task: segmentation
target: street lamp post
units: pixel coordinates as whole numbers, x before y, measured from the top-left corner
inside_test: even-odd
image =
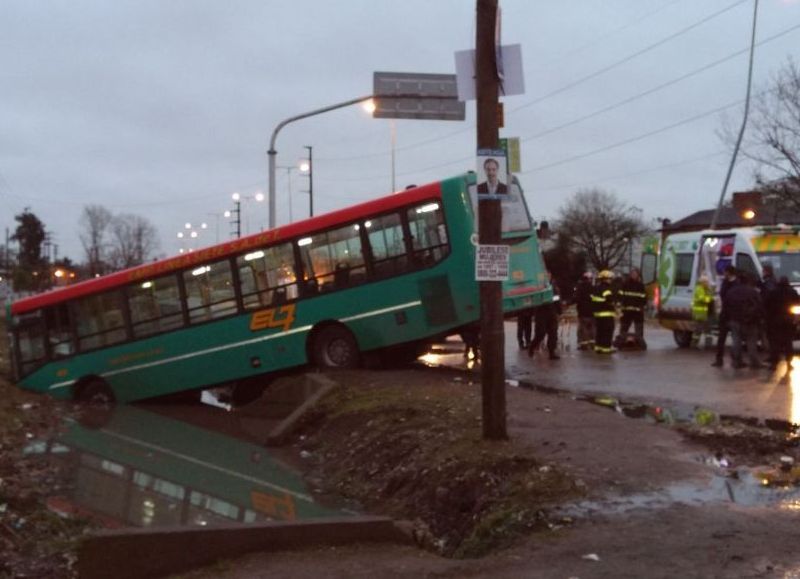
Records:
[[[301,170],[298,166],[287,165],[289,166],[278,166],[277,168],[286,170],[287,178],[287,189],[289,208],[289,223],[293,223],[293,201],[292,196],[291,173],[292,170]]]
[[[308,150],[308,159],[307,157],[308,165],[309,189],[308,191],[309,195],[309,217],[313,217],[313,171],[312,150],[312,146],[304,146],[304,148]]]
[[[283,127],[292,122],[327,112],[360,103],[367,100],[371,99],[373,95],[369,95],[353,99],[326,107],[291,117],[286,119],[277,125],[273,131],[270,142],[270,147],[268,151],[269,187],[269,229],[276,227],[276,179],[275,175],[276,167],[276,159],[277,151],[275,147],[278,134]]]
[[[259,191],[251,196],[244,196],[237,192],[234,192],[231,197],[234,203],[234,207],[233,210],[225,211],[224,216],[227,217],[233,217],[233,223],[235,226],[235,231],[234,231],[236,238],[240,238],[242,233],[241,222],[242,211],[241,206],[243,201],[254,199],[256,201],[261,203],[264,199],[264,194]],[[246,222],[245,233],[249,235],[249,221],[246,216]]]

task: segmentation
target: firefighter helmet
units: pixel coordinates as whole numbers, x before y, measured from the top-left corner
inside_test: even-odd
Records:
[[[602,280],[605,279],[605,280],[609,280],[613,279],[614,275],[612,271],[608,270],[603,270],[599,272],[597,277]]]

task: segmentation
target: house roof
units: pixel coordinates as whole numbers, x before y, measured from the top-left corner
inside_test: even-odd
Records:
[[[722,229],[763,225],[790,224],[800,224],[800,213],[786,209],[766,206],[761,208],[753,219],[745,220],[735,208],[723,207],[717,221],[717,227]],[[711,209],[698,211],[677,221],[663,225],[663,230],[668,231],[689,231],[709,229],[715,210]]]

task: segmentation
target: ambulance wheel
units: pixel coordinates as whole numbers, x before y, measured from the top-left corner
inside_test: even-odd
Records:
[[[674,330],[673,335],[675,342],[679,348],[689,348],[691,344],[692,338],[692,332],[683,330]]]

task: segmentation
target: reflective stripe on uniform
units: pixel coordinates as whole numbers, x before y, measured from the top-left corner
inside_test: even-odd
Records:
[[[600,312],[596,312],[594,313],[594,317],[614,317],[615,313],[612,311],[602,311]]]

